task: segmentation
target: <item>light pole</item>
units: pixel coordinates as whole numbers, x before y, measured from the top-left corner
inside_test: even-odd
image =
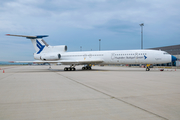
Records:
[[[143,49],[143,29],[144,23],[140,23],[142,24],[138,24],[141,26],[141,49]]]
[[[80,46],[80,51],[82,51],[82,46]]]
[[[99,39],[99,52],[100,50],[100,45],[101,39]]]

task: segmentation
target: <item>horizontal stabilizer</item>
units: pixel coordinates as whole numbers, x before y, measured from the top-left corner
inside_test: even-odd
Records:
[[[34,39],[39,38],[48,37],[48,35],[43,35],[31,36],[22,35],[18,35],[6,34],[7,36],[11,36],[22,37],[26,37],[28,39]]]

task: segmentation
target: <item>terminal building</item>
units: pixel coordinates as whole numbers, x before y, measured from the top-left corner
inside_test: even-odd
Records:
[[[173,66],[180,66],[180,45],[175,45],[171,46],[167,46],[163,47],[151,48],[150,49],[156,50],[160,50],[165,51],[170,54],[174,56],[178,59],[174,64],[173,62]],[[171,63],[170,63],[166,65],[171,65]]]

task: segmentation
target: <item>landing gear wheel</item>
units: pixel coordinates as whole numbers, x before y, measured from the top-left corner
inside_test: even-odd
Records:
[[[65,71],[67,71],[69,69],[65,67],[64,70]]]
[[[69,67],[68,70],[69,71],[73,70]]]
[[[75,68],[71,68],[72,72],[73,71],[77,70]]]
[[[149,69],[147,66],[146,71],[150,71],[150,67]]]
[[[82,67],[82,70],[91,70],[91,67],[89,66],[85,66],[87,67]]]

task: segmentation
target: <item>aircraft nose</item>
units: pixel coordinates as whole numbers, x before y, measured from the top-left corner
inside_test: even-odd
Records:
[[[171,57],[172,58],[171,61],[174,62],[178,59],[174,56],[172,54]]]

